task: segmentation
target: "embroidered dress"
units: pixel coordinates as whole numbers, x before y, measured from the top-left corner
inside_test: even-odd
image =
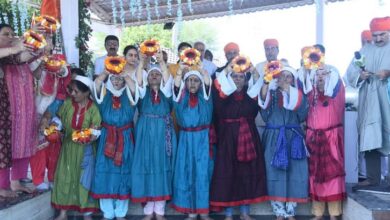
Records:
[[[0,76],[0,169],[10,168],[12,164],[12,158],[11,137],[11,117],[9,100],[8,91],[5,80],[4,76]],[[2,70],[0,68],[0,74],[2,74]]]
[[[213,145],[210,141],[210,125],[212,118],[212,101],[201,86],[197,94],[190,94],[188,90],[184,88],[184,82],[182,82],[178,97],[174,97],[174,107],[175,113],[179,127],[179,138],[176,158],[174,170],[173,187],[173,196],[172,205],[174,209],[182,213],[203,214],[209,213],[209,190],[213,168],[212,149]]]
[[[172,77],[164,86],[160,86],[160,90],[156,93],[147,86],[140,88],[140,99],[138,103],[139,117],[136,127],[135,136],[136,143],[135,148],[133,162],[131,171],[132,187],[132,202],[139,202],[171,200],[172,190],[173,163],[176,150],[176,137],[173,126],[171,114],[172,104],[171,96],[170,92],[172,84]]]
[[[87,157],[92,158],[92,162],[94,159],[94,151],[92,145],[85,145],[78,143],[72,141],[72,131],[96,126],[100,126],[101,118],[97,106],[90,101],[85,110],[86,111],[81,111],[78,121],[77,119],[76,110],[77,103],[73,103],[71,99],[67,99],[58,111],[58,115],[61,119],[64,130],[64,135],[60,154],[55,175],[54,186],[52,193],[51,202],[53,207],[58,209],[79,211],[80,212],[84,212],[99,211],[97,200],[92,199],[89,195],[90,190],[86,188],[84,176],[85,177],[92,174],[87,168],[91,168],[91,164],[85,164]]]

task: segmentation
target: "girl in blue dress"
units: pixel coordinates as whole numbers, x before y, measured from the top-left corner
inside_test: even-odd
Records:
[[[101,135],[98,146],[95,168],[95,174],[93,182],[91,196],[96,199],[99,199],[100,207],[104,215],[104,219],[124,219],[127,213],[129,200],[131,196],[131,166],[133,158],[134,147],[133,128],[134,128],[133,119],[136,103],[138,99],[138,95],[137,86],[134,79],[131,78],[130,74],[124,73],[117,75],[110,74],[105,71],[95,79],[93,94],[103,120],[102,125]],[[107,82],[103,83],[107,78]]]
[[[173,172],[172,167],[175,155],[176,139],[171,115],[172,105],[172,84],[173,78],[168,72],[160,51],[157,55],[157,59],[160,64],[150,67],[147,72],[147,76],[143,76],[143,68],[145,65],[147,57],[142,54],[137,72],[137,82],[139,85],[140,99],[138,104],[139,118],[137,122],[135,136],[136,144],[131,172],[132,174],[132,201],[135,202],[147,203],[144,207],[145,220],[149,220],[153,218],[153,214],[156,214],[156,219],[160,220],[164,219],[165,201],[171,199],[172,191],[172,178]]]
[[[174,82],[174,109],[179,127],[179,132],[178,146],[174,170],[173,187],[173,208],[179,212],[185,213],[189,214],[188,220],[192,220],[196,219],[199,213],[202,220],[211,220],[208,216],[209,210],[209,190],[213,167],[213,162],[211,153],[212,145],[209,140],[210,128],[210,124],[212,120],[212,100],[210,96],[211,88],[211,80],[206,70],[201,72],[194,70],[187,72],[182,78],[182,65],[176,74]]]

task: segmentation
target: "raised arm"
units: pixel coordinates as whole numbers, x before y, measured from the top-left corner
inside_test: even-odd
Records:
[[[138,85],[141,87],[143,86],[143,73],[145,64],[147,59],[147,55],[140,53],[140,60],[139,64],[137,68],[136,75]]]
[[[105,70],[95,79],[95,86],[97,98],[98,96],[100,99],[99,94],[100,94],[103,82],[106,80],[109,74],[109,72]]]
[[[160,65],[160,66],[162,73],[164,83],[166,83],[168,80],[170,76],[170,74],[168,70],[167,66],[163,58],[163,55],[161,50],[157,52],[156,57],[157,60]]]

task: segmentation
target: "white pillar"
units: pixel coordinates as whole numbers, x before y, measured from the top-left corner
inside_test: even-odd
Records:
[[[70,64],[74,64],[79,67],[79,50],[76,46],[75,38],[78,36],[79,30],[79,12],[78,14],[79,9],[78,4],[79,6],[78,0],[61,0],[61,23],[63,40],[67,62]]]
[[[324,21],[324,1],[326,0],[315,0],[316,8],[316,43],[319,44],[323,44],[324,38],[323,39]]]

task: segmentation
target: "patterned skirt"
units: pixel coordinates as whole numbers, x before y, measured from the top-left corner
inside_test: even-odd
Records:
[[[6,84],[5,79],[4,77],[0,77],[0,169],[8,168],[11,167],[12,158],[11,149],[11,129],[12,131],[11,122],[10,105],[9,101],[8,92]]]

